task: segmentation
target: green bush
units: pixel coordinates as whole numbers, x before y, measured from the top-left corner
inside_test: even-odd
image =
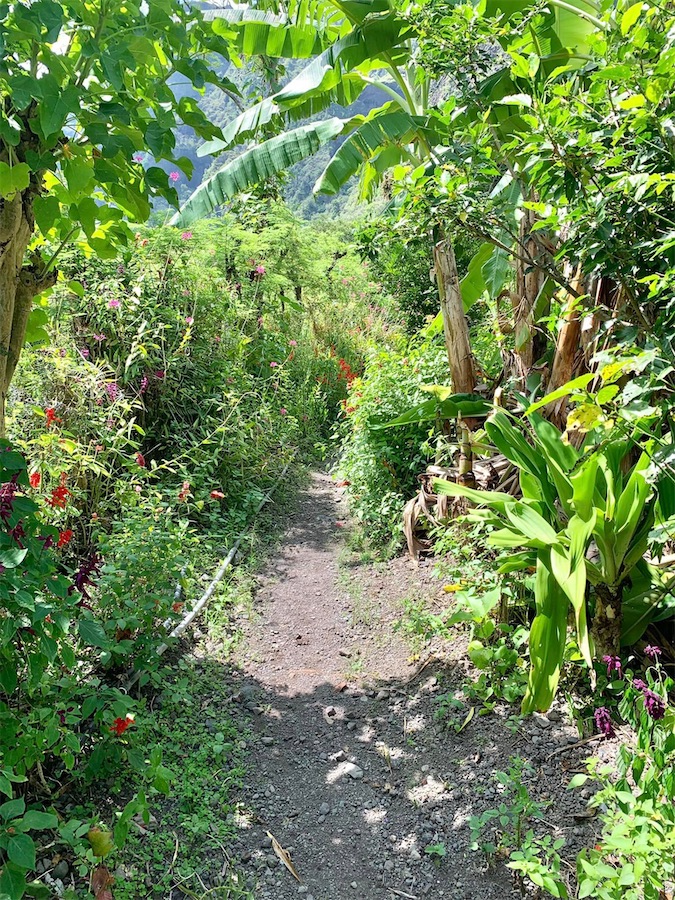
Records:
[[[342,439],[342,453],[339,465],[340,472],[349,483],[351,508],[358,520],[364,524],[375,540],[396,545],[402,540],[401,513],[403,506],[418,486],[417,476],[435,456],[436,450],[433,440],[436,430],[435,425],[417,424],[388,429],[373,429],[373,425],[389,421],[430,396],[421,389],[426,385],[442,383],[447,380],[447,357],[441,340],[407,342],[401,338],[394,349],[372,349],[367,360],[363,376],[352,381],[339,432]]]

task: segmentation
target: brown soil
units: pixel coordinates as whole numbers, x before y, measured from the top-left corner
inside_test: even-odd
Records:
[[[561,750],[579,739],[560,707],[547,716],[512,725],[506,721],[515,710],[503,705],[486,717],[476,716],[460,734],[443,727],[437,716],[440,695],[460,691],[467,677],[463,636],[452,648],[426,647],[417,659],[392,625],[403,613],[402,600],[413,597],[438,597],[441,588],[430,568],[416,568],[404,558],[385,564],[356,564],[343,547],[347,524],[346,498],[327,475],[316,474],[302,495],[279,555],[260,578],[256,615],[249,621],[239,658],[233,698],[250,720],[250,762],[235,853],[257,900],[285,900],[302,895],[308,900],[369,900],[403,898],[494,900],[521,896],[503,863],[488,865],[482,853],[470,850],[469,818],[499,804],[502,790],[493,773],[508,769],[510,756],[522,756],[536,771],[527,784],[534,798],[554,801],[546,814],[546,831],[566,838],[571,851],[591,840],[589,821],[583,817],[584,801],[565,786],[587,748]],[[278,861],[268,832],[291,854],[300,882]],[[431,846],[446,854],[441,858],[427,852]]]

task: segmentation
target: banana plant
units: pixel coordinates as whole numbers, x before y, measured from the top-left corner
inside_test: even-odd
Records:
[[[491,527],[488,542],[493,547],[515,551],[500,571],[535,571],[535,614],[530,633],[530,673],[522,712],[548,709],[556,693],[567,642],[568,613],[572,608],[579,652],[593,673],[593,659],[618,652],[622,639],[636,640],[652,620],[672,615],[673,597],[664,594],[658,571],[644,560],[658,496],[645,476],[650,462],[650,449],[648,445],[632,463],[633,442],[627,439],[609,440],[585,452],[567,444],[556,428],[536,412],[531,413],[525,426],[502,410],[495,410],[484,426],[491,442],[518,468],[522,493],[520,501],[504,493],[479,491],[438,479],[434,482],[437,492],[465,497],[478,507],[469,516]]]
[[[250,9],[213,10],[214,30],[228,36],[244,55],[277,54],[282,57],[303,58],[318,53],[289,83],[236,117],[224,130],[223,137],[208,142],[199,150],[200,156],[230,150],[238,144],[267,135],[270,129],[287,129],[230,160],[198,188],[172,220],[172,224],[183,227],[213,211],[241,191],[267,179],[312,154],[328,142],[342,140],[316,184],[315,191],[334,195],[354,175],[360,174],[363,192],[367,194],[396,166],[403,163],[415,170],[441,165],[463,116],[445,119],[429,105],[430,75],[419,63],[417,45],[406,5],[395,0],[319,0],[311,5],[295,1],[282,13],[274,0],[261,0]],[[476,377],[452,240],[442,221],[433,223],[433,254],[448,361],[454,390],[460,393],[473,393]],[[556,14],[541,17],[542,24],[531,46],[533,54],[565,51],[567,40],[578,39],[566,25],[567,17],[588,27],[587,5],[594,0],[550,0]],[[511,132],[520,115],[518,91],[506,62],[498,75],[485,80],[491,109],[489,126],[496,134],[503,125]],[[386,101],[366,116],[312,122],[288,129],[292,125],[323,112],[333,103],[348,106],[370,84],[386,95]],[[507,15],[521,14],[529,0],[512,0]],[[462,114],[467,121],[483,121],[484,113],[477,107]],[[482,259],[480,277],[487,261]],[[574,18],[578,4],[582,12]]]

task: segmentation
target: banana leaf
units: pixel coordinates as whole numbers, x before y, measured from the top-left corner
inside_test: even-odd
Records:
[[[492,404],[475,395],[463,394],[455,394],[442,401],[432,399],[424,402],[408,410],[394,419],[384,423],[370,425],[371,430],[379,430],[432,421],[455,418],[460,415],[467,417],[481,417],[489,415],[492,409]]]

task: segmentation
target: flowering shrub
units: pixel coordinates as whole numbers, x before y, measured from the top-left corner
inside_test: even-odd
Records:
[[[618,675],[607,688],[610,706],[616,704],[614,716],[606,706],[596,710],[594,718],[598,731],[609,737],[614,735],[614,718],[620,718],[633,729],[635,739],[620,748],[617,780],[613,767],[601,765],[596,758],[588,761],[589,775],[575,775],[569,786],[576,787],[592,778],[600,784],[590,803],[598,810],[603,834],[595,847],[580,853],[577,863],[579,898],[590,897],[606,900],[654,900],[666,896],[666,887],[675,879],[675,710],[668,700],[675,685],[660,663],[661,649],[650,644],[643,650],[650,663],[643,677],[636,677],[629,670],[623,675],[619,659],[611,657],[610,676],[616,671]]]
[[[27,874],[35,867],[36,843],[32,831],[54,833],[60,828],[62,841],[67,833],[67,817],[54,800],[54,810],[46,811],[25,796],[32,781],[40,781],[43,793],[53,793],[62,782],[94,775],[131,761],[128,745],[120,741],[123,732],[115,723],[130,720],[136,705],[127,695],[101,681],[98,672],[104,627],[88,601],[91,577],[96,567],[84,562],[72,577],[58,562],[58,548],[67,545],[73,536],[70,530],[59,531],[40,514],[40,507],[31,496],[37,480],[28,476],[24,457],[6,443],[0,444],[0,590],[2,609],[0,626],[0,793],[7,798],[1,808],[3,825],[0,829],[0,895],[15,899],[24,894]],[[143,759],[134,759],[139,776],[145,771]]]

